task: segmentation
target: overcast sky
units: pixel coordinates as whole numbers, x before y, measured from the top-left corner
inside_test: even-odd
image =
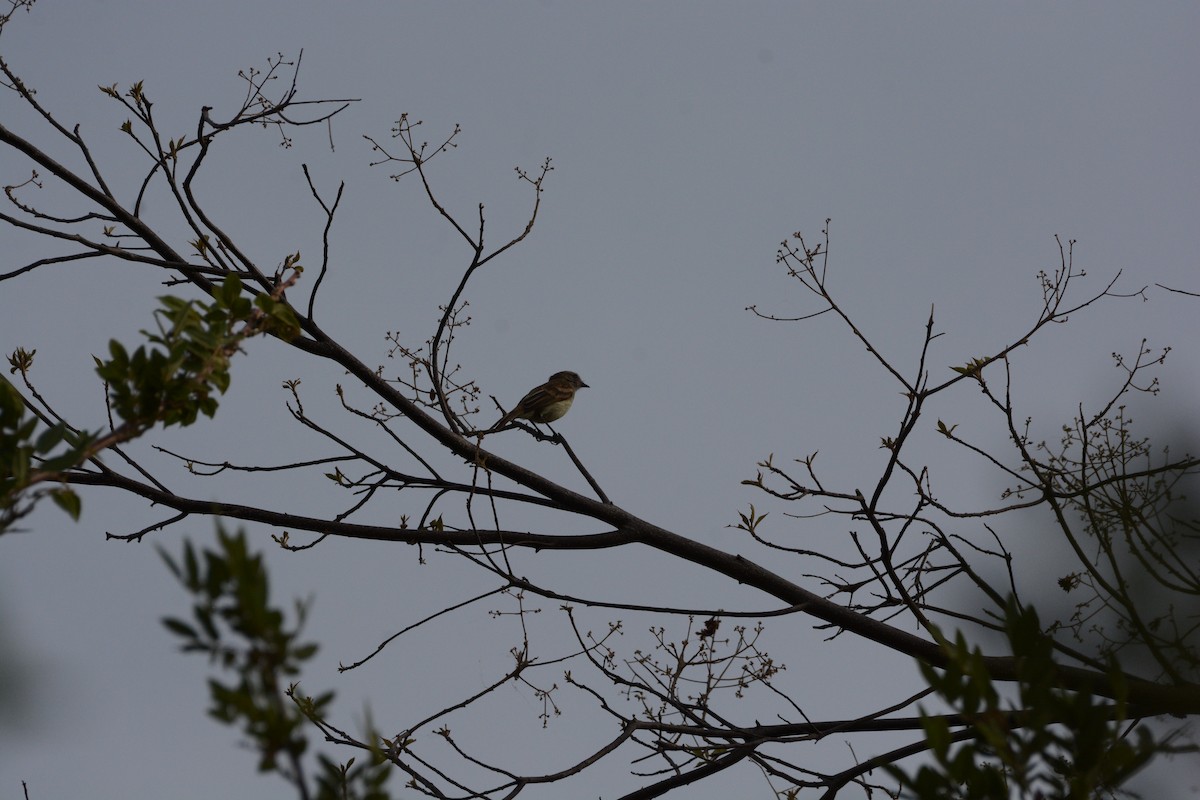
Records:
[[[866,334],[911,375],[931,305],[942,332],[932,360],[935,377],[1020,335],[1040,310],[1036,272],[1058,265],[1055,233],[1072,240],[1093,292],[1119,272],[1125,292],[1159,283],[1198,292],[1200,6],[1193,4],[574,3],[76,2],[41,1],[0,36],[0,53],[65,125],[77,123],[120,184],[136,185],[136,152],[116,129],[126,116],[95,87],[143,80],[157,117],[173,136],[194,130],[201,105],[230,114],[242,96],[236,71],[303,50],[302,95],[361,99],[331,126],[304,130],[286,150],[272,131],[244,131],[219,145],[200,193],[260,264],[273,265],[297,249],[315,264],[323,220],[301,178],[303,162],[326,193],[347,181],[322,306],[323,326],[371,363],[387,363],[387,330],[419,346],[470,255],[409,182],[391,182],[362,135],[384,140],[401,112],[421,120],[431,141],[462,125],[458,146],[429,170],[450,209],[469,220],[483,201],[493,244],[518,231],[532,199],[512,170],[554,160],[533,238],[481,272],[468,294],[473,322],[455,344],[464,372],[508,405],[555,370],[576,369],[590,385],[559,427],[616,503],[682,534],[761,558],[727,527],[749,503],[781,513],[740,483],[768,453],[789,460],[819,449],[831,476],[867,482],[903,406],[897,388],[830,317],[790,325],[762,322],[746,306],[791,317],[818,309],[773,261],[778,242],[798,229],[815,238],[831,216],[831,283]],[[290,796],[278,778],[258,776],[234,733],[207,719],[204,659],[179,655],[158,619],[189,607],[151,547],[105,542],[104,532],[127,533],[162,516],[116,496],[88,495],[79,525],[46,508],[0,544],[0,644],[26,667],[27,703],[0,713],[0,797],[61,798]],[[304,685],[338,690],[348,728],[369,699],[385,731],[419,708],[492,681],[509,641],[483,613],[459,623],[455,643],[428,638],[360,679],[335,672],[414,619],[491,584],[447,555],[419,567],[414,550],[349,542],[329,544],[299,557],[271,552],[276,600],[312,595],[310,635],[326,644]],[[1108,354],[1169,345],[1176,348],[1160,373],[1165,392],[1143,415],[1150,433],[1194,421],[1200,389],[1200,325],[1195,301],[1153,289],[1148,300],[1106,301],[1017,355],[1018,394],[1046,437],[1121,379]],[[163,288],[150,272],[80,263],[43,271],[0,287],[0,346],[38,348],[35,382],[56,405],[86,427],[103,425],[102,395],[89,363],[111,337],[133,343]],[[255,342],[214,425],[166,438],[197,457],[284,460],[326,453],[285,419],[281,380],[302,377],[306,402],[336,420],[333,386],[346,376],[309,372],[302,360]],[[800,619],[769,640],[814,717],[862,714],[861,694],[881,677],[859,662],[874,650],[849,640],[827,645]],[[772,607],[766,600],[621,555],[531,560],[531,569],[566,569],[564,580],[685,605]],[[972,507],[996,500],[1001,478],[947,450],[929,450],[942,493]],[[533,730],[513,745],[571,759],[572,716],[536,731],[536,702],[507,697]],[[276,508],[329,512],[346,502],[329,487],[279,483],[261,501]],[[511,432],[496,450],[574,485],[561,453]],[[609,796],[630,785],[615,762],[535,798]],[[3,122],[41,142],[47,129],[0,93]],[[4,230],[0,272],[45,254]],[[207,543],[212,527],[199,518],[154,539],[175,554],[184,535]],[[963,391],[937,414],[969,422],[982,417],[977,392]],[[771,797],[760,776],[739,774],[741,797]],[[0,181],[19,183],[29,170],[4,153]],[[837,534],[775,516],[799,536]],[[385,519],[413,511],[401,503],[375,512]],[[716,783],[689,797],[732,796]],[[250,529],[260,548],[274,531]],[[909,663],[888,667],[916,681]],[[198,487],[216,496],[229,481]]]

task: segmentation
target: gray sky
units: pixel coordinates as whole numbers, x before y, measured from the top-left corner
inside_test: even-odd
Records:
[[[78,124],[119,183],[136,182],[136,154],[116,129],[125,116],[95,85],[143,81],[166,131],[192,131],[201,105],[232,111],[242,94],[236,71],[304,48],[300,87],[304,96],[363,98],[333,123],[334,153],[323,128],[305,130],[287,150],[272,131],[243,132],[219,145],[200,191],[262,265],[299,249],[315,265],[322,219],[302,181],[303,162],[326,193],[347,182],[321,307],[324,327],[372,363],[385,363],[389,329],[416,345],[425,338],[470,255],[409,182],[392,183],[361,135],[384,139],[401,112],[422,120],[430,141],[461,123],[460,148],[430,165],[443,199],[467,220],[485,202],[493,244],[516,231],[531,199],[511,170],[555,159],[533,238],[480,273],[468,295],[473,322],[455,346],[464,371],[506,404],[559,368],[578,370],[589,384],[561,429],[615,502],[680,533],[758,558],[762,554],[727,527],[750,502],[775,513],[777,534],[822,541],[839,530],[791,520],[740,483],[768,453],[787,460],[819,449],[830,476],[867,481],[902,408],[898,391],[833,319],[771,325],[743,310],[751,303],[787,317],[818,309],[773,261],[778,242],[796,229],[814,237],[832,216],[831,283],[864,332],[911,375],[931,303],[942,332],[932,362],[935,377],[1020,335],[1039,311],[1036,271],[1057,266],[1056,234],[1077,239],[1076,260],[1091,276],[1081,291],[1097,291],[1119,270],[1127,292],[1155,282],[1200,291],[1195,244],[1200,178],[1197,150],[1200,7],[1193,4],[563,4],[42,1],[0,37],[0,52],[63,123]],[[80,525],[47,508],[28,522],[33,532],[0,540],[0,635],[32,672],[31,700],[14,727],[0,719],[0,797],[17,797],[24,779],[32,797],[289,797],[279,779],[259,777],[232,732],[206,719],[205,662],[179,655],[158,620],[189,608],[151,547],[105,543],[104,531],[129,532],[162,516],[118,497],[88,494]],[[384,730],[494,679],[513,633],[481,612],[461,618],[452,641],[430,637],[346,677],[335,672],[414,619],[491,584],[447,555],[420,567],[411,548],[333,542],[300,556],[271,553],[276,600],[315,596],[309,634],[326,645],[304,686],[339,691],[341,720],[352,728],[368,698]],[[1119,380],[1108,353],[1174,345],[1146,431],[1169,431],[1200,395],[1196,302],[1155,290],[1150,300],[1107,301],[1017,355],[1020,395],[1045,436]],[[145,271],[72,265],[41,272],[0,290],[0,347],[38,347],[34,379],[54,404],[86,426],[103,424],[100,386],[80,379],[110,337],[133,343],[163,288]],[[252,344],[216,423],[164,438],[197,458],[279,461],[328,452],[286,420],[281,380],[302,377],[306,407],[341,425],[331,389],[345,376],[320,372],[265,343]],[[813,717],[861,714],[880,673],[873,649],[849,640],[824,645],[803,619],[770,627],[767,647],[789,666],[790,685]],[[531,575],[562,577],[561,589],[620,587],[623,597],[731,608],[773,607],[766,600],[633,553],[527,557]],[[534,700],[512,691],[498,700],[496,719],[515,714],[514,747],[568,763],[582,753],[584,706],[538,730]],[[971,507],[995,501],[1001,478],[930,440],[928,453],[943,494]],[[275,507],[316,513],[347,504],[329,485],[279,482],[257,498]],[[509,432],[497,451],[572,483],[561,453]],[[612,795],[629,784],[616,761],[539,797]],[[936,413],[968,424],[983,417],[977,392],[965,389]],[[153,539],[175,553],[184,534],[207,543],[212,527],[197,519]],[[4,123],[38,137],[46,130],[0,94]],[[6,231],[2,270],[40,253]],[[738,774],[740,796],[771,796],[759,775]],[[189,484],[199,494],[246,491],[234,481]],[[414,512],[404,499],[373,511],[380,520]],[[4,157],[0,179],[16,183],[26,169]],[[712,784],[688,796],[728,797],[729,785]],[[916,669],[885,661],[885,683]],[[264,549],[269,531],[250,529]]]

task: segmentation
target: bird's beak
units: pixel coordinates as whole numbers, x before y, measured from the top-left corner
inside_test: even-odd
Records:
[[[580,388],[589,388],[591,387],[587,384],[581,381],[580,384]]]

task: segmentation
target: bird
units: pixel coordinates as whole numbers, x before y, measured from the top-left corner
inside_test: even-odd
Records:
[[[536,423],[548,423],[559,419],[565,415],[572,405],[577,390],[581,388],[590,388],[577,373],[570,371],[561,371],[554,374],[543,384],[529,391],[514,408],[504,415],[490,430],[494,431],[502,428],[517,419],[524,419]]]

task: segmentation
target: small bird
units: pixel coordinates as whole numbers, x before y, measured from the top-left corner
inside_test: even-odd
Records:
[[[581,388],[589,388],[576,372],[569,371],[561,371],[554,374],[543,384],[529,391],[512,410],[505,414],[490,430],[494,431],[503,428],[516,419],[523,419],[538,423],[548,423],[559,419],[564,416],[572,405],[577,390]]]

